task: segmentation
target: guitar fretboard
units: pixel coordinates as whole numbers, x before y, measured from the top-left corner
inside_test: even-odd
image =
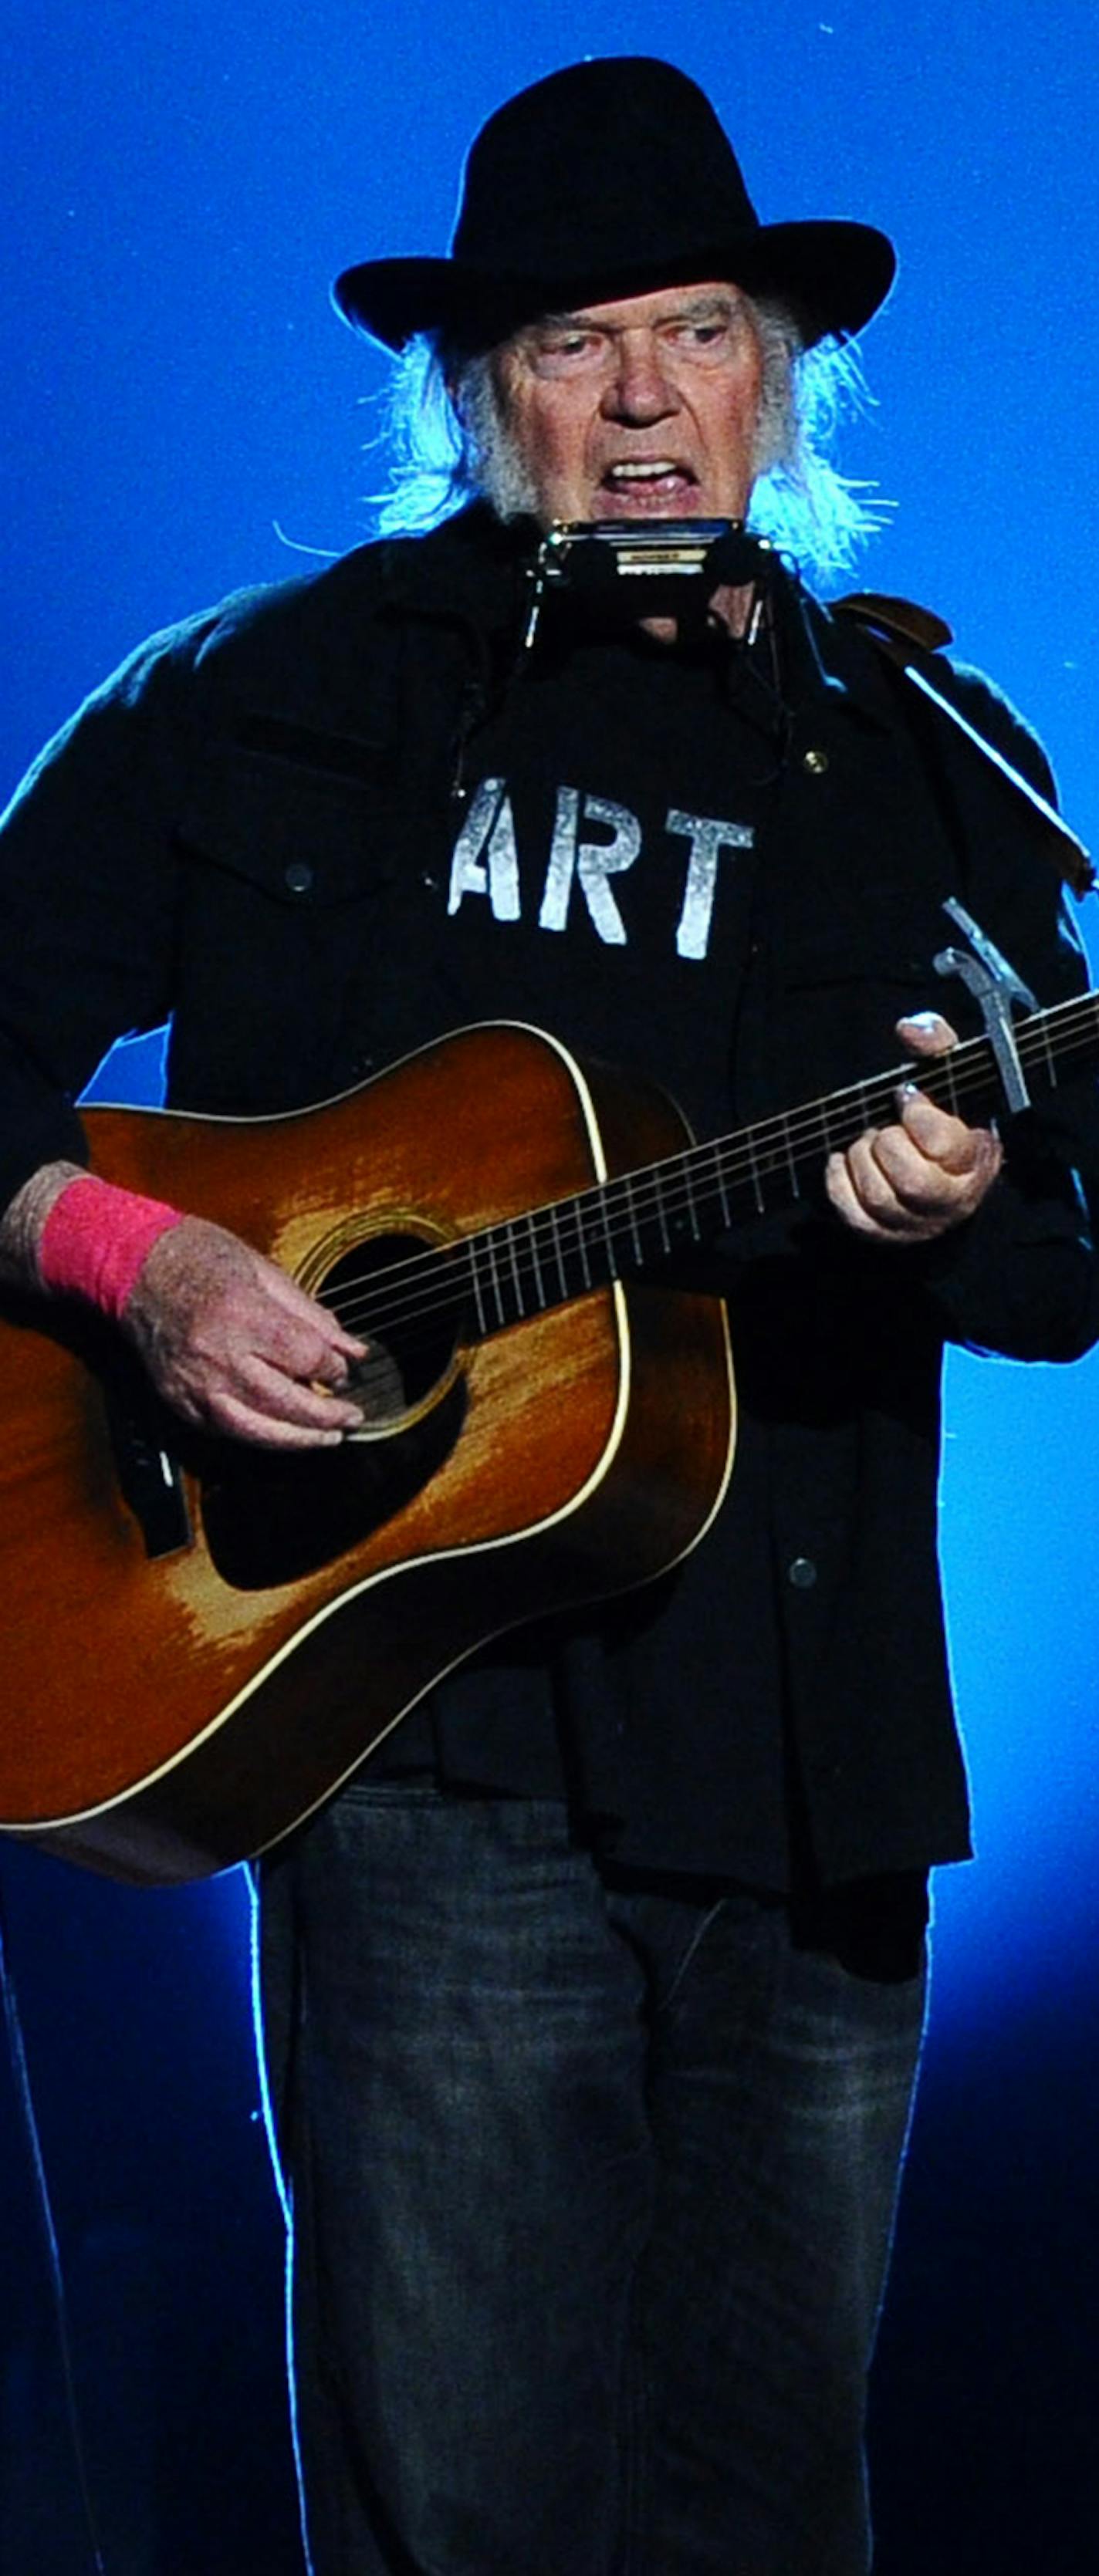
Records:
[[[780,1211],[817,1187],[825,1161],[867,1131],[896,1121],[898,1092],[913,1081],[934,1101],[974,1124],[994,1116],[1003,1096],[990,1041],[984,1036],[960,1044],[945,1056],[901,1063],[882,1074],[796,1108],[480,1230],[452,1244],[411,1255],[371,1280],[369,1329],[382,1335],[448,1310],[462,1313],[466,1337],[483,1339],[619,1279],[653,1275],[686,1250],[701,1249],[753,1218]],[[1014,1037],[1028,1089],[1055,1089],[1061,1071],[1077,1071],[1099,1057],[1099,993],[1087,993],[1018,1022]],[[355,1304],[341,1296],[340,1313],[354,1330]]]

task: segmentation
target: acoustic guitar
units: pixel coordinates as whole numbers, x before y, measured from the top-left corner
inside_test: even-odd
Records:
[[[0,1532],[3,1538],[5,1719],[0,1741],[0,1827],[122,1879],[168,1883],[222,1869],[266,1848],[316,1809],[443,1674],[508,1628],[651,1580],[696,1546],[717,1515],[732,1468],[736,1407],[723,1301],[674,1283],[677,1265],[744,1222],[817,1188],[827,1153],[891,1118],[910,1064],[709,1144],[694,1144],[678,1109],[656,1088],[573,1058],[553,1037],[514,1023],[459,1031],[318,1110],[245,1122],[100,1106],[85,1113],[93,1167],[109,1179],[234,1228],[370,1339],[367,1433],[331,1450],[284,1455],[194,1433],[160,1404],[120,1333],[86,1310],[7,1296],[0,1305]],[[1097,995],[1088,995],[1022,1021],[1016,1044],[1031,1077],[1097,1051]],[[921,1068],[921,1087],[972,1119],[992,1112],[999,1092],[990,1044],[982,1037]]]

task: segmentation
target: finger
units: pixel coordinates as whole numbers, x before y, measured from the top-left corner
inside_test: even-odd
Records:
[[[837,1151],[828,1156],[825,1169],[825,1188],[830,1203],[839,1215],[852,1225],[857,1225],[860,1213],[856,1203],[845,1156]]]
[[[862,1228],[893,1234],[907,1233],[926,1220],[941,1218],[945,1205],[952,1206],[957,1183],[911,1146],[900,1128],[868,1132],[849,1149],[843,1161],[850,1197],[844,1191],[842,1211],[853,1221],[852,1208],[857,1214]]]
[[[316,1379],[335,1388],[345,1384],[352,1369],[360,1366],[367,1353],[366,1343],[329,1328],[325,1313],[299,1294],[290,1300],[269,1291],[266,1279],[249,1282],[245,1293],[237,1293],[220,1312],[214,1306],[201,1317],[202,1343],[211,1358],[253,1355],[303,1383]]]
[[[262,1390],[253,1395],[236,1386],[222,1384],[199,1393],[175,1394],[176,1407],[204,1433],[261,1440],[270,1446],[339,1446],[352,1433],[362,1430],[363,1416],[358,1407],[346,1415],[327,1402],[320,1413],[313,1413],[306,1407],[270,1403]]]
[[[347,1430],[329,1425],[322,1427],[299,1424],[276,1418],[257,1410],[238,1396],[222,1390],[204,1418],[203,1428],[221,1436],[284,1452],[301,1452],[341,1448],[347,1436]]]
[[[923,1207],[918,1185],[907,1171],[903,1159],[891,1149],[889,1139],[899,1131],[875,1131],[859,1139],[848,1151],[846,1161],[852,1192],[861,1215],[875,1227],[890,1232],[902,1230]]]
[[[271,1426],[293,1427],[332,1442],[362,1427],[363,1409],[359,1402],[294,1378],[252,1350],[201,1356],[191,1351],[163,1356],[154,1373],[162,1396],[199,1428],[239,1432],[242,1417]]]
[[[826,1169],[827,1194],[838,1214],[857,1231],[885,1242],[930,1239],[975,1212],[997,1175],[1003,1157],[997,1140],[983,1131],[973,1131],[979,1150],[971,1168],[959,1175],[949,1173],[910,1147],[901,1130],[873,1132],[858,1140],[845,1155],[834,1155]]]
[[[352,1369],[360,1367],[368,1356],[364,1348],[361,1353],[357,1352],[349,1358],[339,1351],[323,1351],[316,1363],[303,1373],[310,1383],[322,1386],[337,1394],[348,1388],[352,1381]]]
[[[996,1143],[989,1130],[972,1128],[940,1108],[914,1087],[905,1090],[900,1103],[900,1123],[879,1131],[876,1149],[883,1168],[920,1179],[919,1164],[925,1164],[935,1171],[961,1177],[975,1168],[987,1146]]]
[[[303,1326],[298,1317],[282,1317],[266,1308],[251,1316],[245,1325],[225,1337],[220,1347],[228,1364],[247,1368],[254,1362],[271,1369],[284,1379],[306,1385],[317,1382],[335,1392],[347,1386],[353,1368],[360,1367],[366,1352],[357,1348],[347,1354],[328,1345],[310,1325]],[[211,1344],[211,1356],[217,1357],[218,1343]]]
[[[951,1025],[940,1013],[925,1011],[903,1017],[896,1025],[896,1033],[910,1052],[925,1056],[937,1056],[948,1052],[959,1043],[957,1034]]]
[[[998,1172],[1002,1158],[998,1141],[986,1131],[963,1130],[960,1141],[951,1140],[948,1157],[926,1154],[901,1128],[883,1130],[875,1141],[872,1158],[874,1169],[883,1177],[900,1211],[921,1217],[951,1222],[977,1205]],[[887,1208],[880,1211],[888,1219]]]
[[[868,1236],[879,1235],[879,1225],[863,1202],[852,1175],[850,1155],[835,1152],[827,1160],[825,1175],[826,1189],[830,1202],[838,1216],[855,1232]]]
[[[367,1348],[364,1340],[346,1330],[334,1308],[309,1295],[290,1276],[273,1265],[264,1264],[263,1282],[273,1301],[301,1323],[310,1325],[321,1337],[326,1347],[348,1358],[360,1358]]]
[[[976,1183],[981,1196],[1002,1169],[1004,1154],[1002,1141],[995,1129],[969,1126],[938,1109],[917,1092],[903,1104],[903,1136],[924,1159],[930,1172],[946,1176],[967,1188]],[[898,1130],[889,1131],[896,1138]]]
[[[355,1399],[327,1389],[323,1384],[288,1373],[277,1363],[256,1352],[243,1355],[237,1367],[223,1379],[227,1390],[267,1419],[321,1430],[362,1428],[363,1406]]]

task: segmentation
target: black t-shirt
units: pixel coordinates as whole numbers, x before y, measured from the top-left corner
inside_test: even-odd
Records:
[[[507,1015],[548,1028],[573,1050],[662,1081],[702,1136],[737,1123],[730,1065],[767,816],[782,747],[766,642],[758,665],[727,645],[678,654],[641,636],[636,643],[590,640],[547,654],[514,681],[469,748],[466,801],[451,853],[436,999],[440,1026]],[[734,1479],[714,1526],[675,1572],[600,1610],[498,1643],[437,1690],[426,1718],[408,1720],[392,1759],[407,1762],[430,1755],[448,1781],[528,1793],[568,1790],[608,1855],[636,1865],[728,1872],[774,1888],[786,1885],[789,1867],[781,1667],[769,1523],[766,1433],[742,1404]]]
[[[659,1076],[699,1132],[715,1132],[730,1118],[729,1063],[737,999],[750,927],[757,847],[777,750],[772,732],[752,729],[730,706],[726,658],[712,650],[685,658],[643,638],[635,646],[589,643],[518,680],[475,742],[470,791],[451,859],[445,963],[451,1008],[465,1017],[489,1017],[520,998],[525,1015],[547,1025],[576,1050]]]

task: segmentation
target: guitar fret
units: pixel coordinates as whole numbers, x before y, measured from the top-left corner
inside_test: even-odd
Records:
[[[544,1313],[548,1303],[539,1255],[535,1214],[533,1211],[527,1216],[526,1221],[539,1304]],[[562,1272],[562,1295],[567,1296],[567,1283]]]
[[[597,1204],[601,1220],[601,1227],[608,1279],[612,1281],[617,1278],[617,1265],[608,1191],[605,1187],[600,1191]]]
[[[1046,1070],[1051,1087],[1057,1088],[1057,1078],[1056,1065],[1051,1033],[1047,1017],[1043,1019],[1041,1033]]]
[[[851,1128],[850,1143],[865,1131],[879,1128],[884,1123],[889,1123],[895,1112],[895,1105],[892,1099],[872,1083],[864,1082],[856,1086],[851,1097],[856,1114],[856,1122]]]
[[[493,1229],[485,1229],[485,1271],[489,1275],[484,1285],[490,1311],[495,1307],[495,1328],[503,1324],[503,1313],[500,1309],[500,1281],[495,1273],[495,1243],[493,1239]]]
[[[670,1252],[672,1247],[667,1225],[661,1181],[658,1172],[652,1174],[654,1187],[656,1210],[660,1231],[662,1247],[666,1255]]]
[[[585,1290],[591,1290],[592,1280],[584,1222],[584,1202],[579,1199],[575,1202],[577,1217],[577,1242],[582,1276]]]
[[[627,1218],[634,1257],[640,1267],[643,1260],[643,1249],[638,1224],[632,1179],[627,1175],[623,1184],[626,1200]]]
[[[523,1320],[525,1315],[525,1302],[521,1275],[519,1267],[514,1225],[511,1221],[507,1221],[504,1228],[515,1295],[516,1311],[516,1320]]]
[[[488,1333],[488,1322],[481,1289],[477,1239],[471,1238],[469,1244],[469,1269],[476,1307],[479,1333],[483,1337]]]
[[[801,1192],[788,1118],[784,1114],[780,1122],[782,1130],[783,1143],[785,1158],[789,1172],[792,1192],[795,1200],[800,1200]]]
[[[561,1297],[566,1300],[570,1293],[570,1284],[560,1226],[560,1212],[556,1204],[551,1204],[547,1210],[554,1262],[556,1267]]]
[[[701,1240],[692,1177],[692,1158],[688,1156],[684,1164],[684,1175],[689,1221],[696,1243]]]
[[[503,1328],[507,1320],[506,1312],[498,1268],[495,1229],[488,1233],[486,1238],[491,1270],[491,1288],[496,1307],[498,1327]]]
[[[756,1150],[755,1132],[753,1128],[745,1131],[749,1162],[752,1188],[758,1214],[762,1215],[765,1211],[765,1201],[759,1173]]]
[[[723,1158],[720,1150],[715,1150],[712,1158],[724,1224],[728,1229],[732,1223]]]

